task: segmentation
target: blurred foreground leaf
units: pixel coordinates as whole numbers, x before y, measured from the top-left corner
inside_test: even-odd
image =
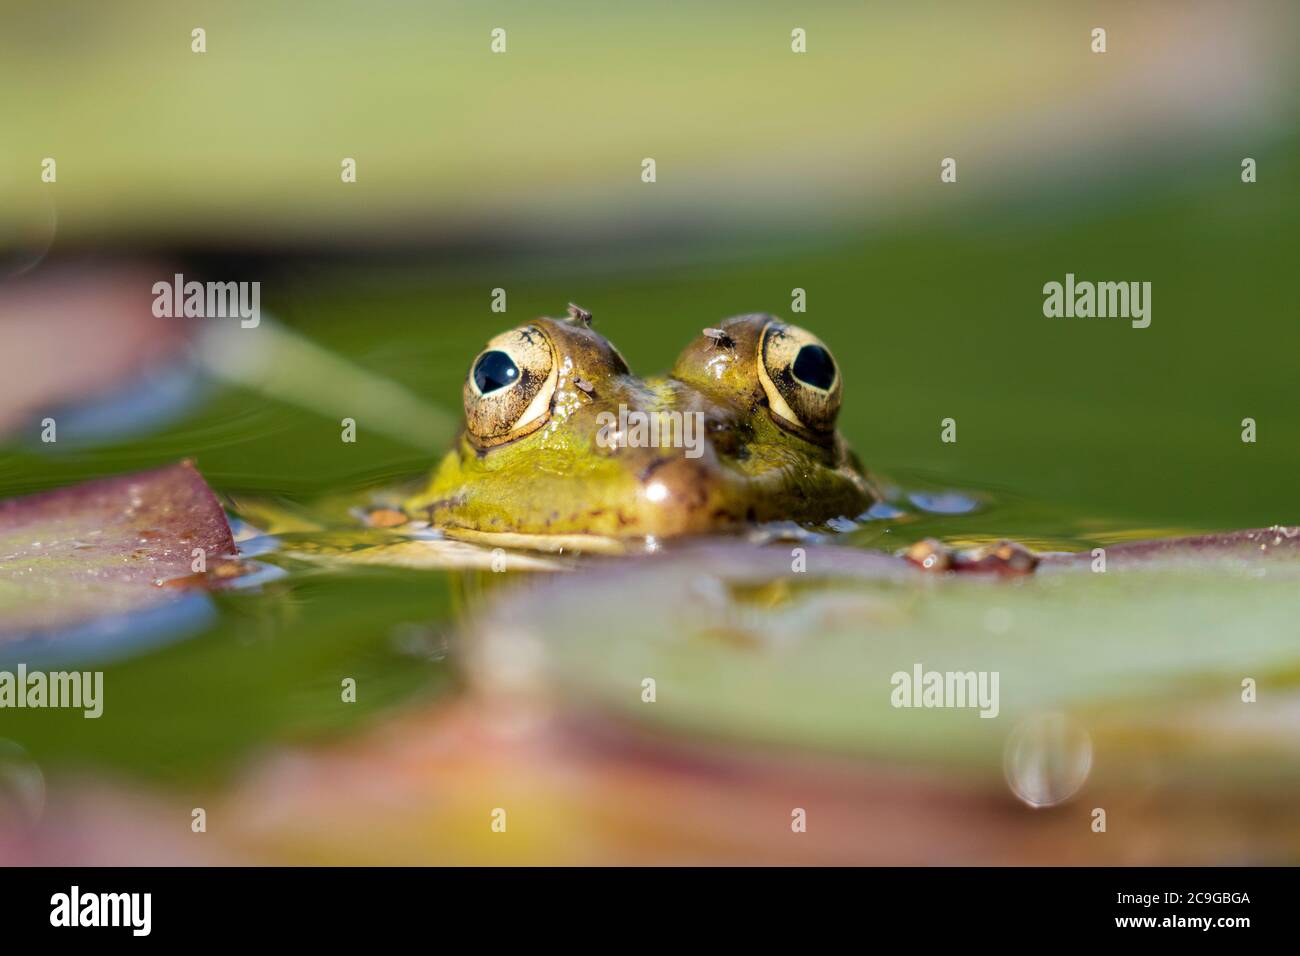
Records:
[[[349,740],[276,749],[219,795],[202,795],[228,825],[222,843],[197,843],[167,821],[196,803],[196,792],[59,786],[42,830],[0,830],[0,849],[27,863],[155,862],[160,860],[319,863],[1194,863],[1291,862],[1300,857],[1300,820],[1294,810],[1297,642],[1293,634],[1299,566],[1294,528],[1113,549],[1104,573],[1093,573],[1090,554],[1049,559],[1032,578],[934,578],[882,553],[808,546],[806,572],[791,572],[789,552],[725,541],[688,544],[651,558],[613,560],[574,574],[523,577],[473,618],[460,637],[471,693],[414,707]],[[985,720],[973,709],[925,710],[892,708],[890,675],[917,663],[934,670],[995,668],[1002,675],[998,716]],[[1114,837],[1097,836],[1092,808],[1105,808]],[[1258,684],[1258,701],[1243,702],[1241,680],[1248,675]],[[508,815],[507,837],[488,826],[498,809]],[[806,813],[807,832],[791,830],[796,811]],[[1024,797],[1061,796],[1044,810]],[[82,839],[66,839],[68,821],[78,821]],[[645,680],[655,680],[655,701],[644,699]]]
[[[937,577],[904,569],[896,559],[839,548],[808,548],[806,573],[792,573],[790,551],[722,544],[688,547],[669,557],[620,562],[590,576],[554,578],[500,602],[479,621],[466,644],[476,680],[490,691],[508,681],[560,707],[594,708],[663,732],[943,766],[990,779],[1001,778],[1007,737],[1020,722],[1062,712],[1081,722],[1101,757],[1118,759],[1146,748],[1153,733],[1201,744],[1210,730],[1232,742],[1218,755],[1193,747],[1197,759],[1219,760],[1253,777],[1300,777],[1300,732],[1263,734],[1262,728],[1295,727],[1285,710],[1293,705],[1300,665],[1300,537],[1293,528],[1113,548],[1106,572],[1095,574],[1090,553],[1049,559],[1029,578]],[[927,671],[998,675],[994,707],[894,707],[895,674],[911,674]],[[1258,703],[1242,703],[1242,681],[1250,677],[1261,689]],[[640,691],[645,678],[656,680],[656,703],[647,706]]]

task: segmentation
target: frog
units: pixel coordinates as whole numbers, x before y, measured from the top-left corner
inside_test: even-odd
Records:
[[[494,336],[470,363],[463,386],[464,426],[424,487],[403,503],[403,511],[452,537],[479,544],[546,550],[619,550],[625,543],[734,532],[780,522],[810,527],[863,514],[882,498],[879,488],[835,426],[844,396],[843,373],[830,348],[812,332],[768,312],[737,315],[707,328],[687,343],[666,375],[638,377],[613,343],[594,328],[591,313],[572,304],[563,318],[541,317]]]

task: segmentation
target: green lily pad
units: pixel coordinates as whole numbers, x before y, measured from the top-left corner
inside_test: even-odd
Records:
[[[926,574],[898,559],[841,548],[807,547],[800,563],[785,549],[712,544],[615,564],[587,575],[555,577],[504,598],[474,623],[464,643],[474,681],[489,694],[534,693],[561,710],[598,711],[662,733],[951,768],[999,781],[1015,729],[1033,734],[1048,715],[1065,714],[1082,728],[1101,769],[1115,772],[1159,738],[1162,751],[1251,776],[1300,779],[1300,734],[1258,734],[1259,727],[1295,727],[1291,715],[1300,696],[1300,537],[1292,528],[1115,548],[1106,571],[1095,571],[1091,554],[1053,556],[1027,578]],[[996,706],[896,706],[896,674],[911,676],[926,672],[998,675]],[[1257,702],[1242,700],[1246,679],[1255,682]],[[643,697],[647,679],[655,681],[653,704]]]
[[[223,509],[192,463],[186,462],[142,473],[91,481],[46,492],[0,501],[0,648],[35,635],[47,636],[94,620],[163,607],[176,601],[188,586],[206,583],[208,575],[194,572],[199,550],[209,573],[237,551]]]

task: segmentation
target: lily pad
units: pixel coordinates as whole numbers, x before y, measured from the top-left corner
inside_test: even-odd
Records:
[[[555,577],[500,600],[472,624],[464,645],[475,682],[488,693],[513,697],[522,689],[559,708],[595,709],[663,732],[928,765],[963,771],[1001,787],[1004,752],[1012,729],[1045,714],[1066,713],[1081,721],[1098,753],[1094,775],[1115,773],[1155,735],[1175,734],[1187,754],[1210,731],[1236,743],[1214,757],[1253,779],[1300,780],[1300,733],[1264,741],[1242,715],[1293,726],[1284,711],[1300,693],[1300,647],[1294,624],[1300,612],[1300,534],[1278,528],[1115,548],[1105,572],[1095,571],[1091,554],[1053,556],[1033,576],[1012,580],[989,575],[938,576],[910,569],[898,558],[837,548],[808,547],[793,570],[790,550],[718,544],[683,548],[673,555],[617,562],[584,576]],[[997,701],[990,707],[899,707],[893,702],[894,676],[921,672],[997,674]],[[1255,703],[1242,703],[1243,681],[1248,678],[1268,691]],[[644,680],[655,680],[657,700],[649,707],[642,696]],[[1252,758],[1235,767],[1233,749]]]
[[[208,582],[209,574],[195,573],[195,562],[201,550],[207,572],[219,572],[237,551],[221,504],[189,461],[155,470],[91,481],[51,491],[0,501],[0,651],[27,647],[30,640],[47,643],[73,628],[100,621],[122,621],[125,615],[154,611],[153,624],[164,624],[187,588]],[[114,628],[97,631],[106,638]]]
[[[165,264],[145,263],[123,268],[49,267],[0,287],[0,330],[7,347],[0,351],[0,436],[25,429],[24,438],[39,445],[40,420],[51,413],[58,421],[58,444],[39,446],[48,452],[65,448],[76,440],[122,429],[124,424],[164,418],[175,411],[185,393],[186,350],[194,327],[180,322],[161,322],[151,313],[149,298],[140,295],[161,275],[171,274]],[[170,401],[146,409],[144,402],[129,400],[152,388],[155,394],[165,391]],[[118,421],[106,413],[115,410],[122,413]]]

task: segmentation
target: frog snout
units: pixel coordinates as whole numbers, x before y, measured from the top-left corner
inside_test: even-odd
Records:
[[[704,453],[692,458],[684,447],[666,450],[639,472],[638,507],[648,533],[664,535],[709,531],[741,524],[747,516],[737,512],[735,497],[711,447],[706,444]]]

